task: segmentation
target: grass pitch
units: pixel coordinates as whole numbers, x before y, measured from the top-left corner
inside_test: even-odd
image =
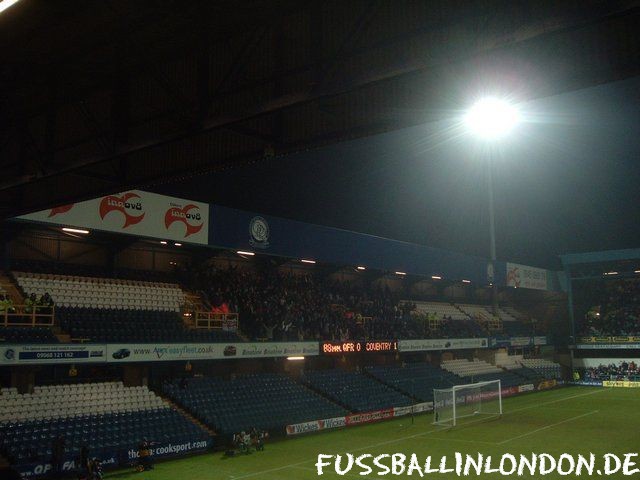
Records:
[[[490,455],[499,457],[506,453],[514,454],[548,453],[557,457],[562,453],[579,454],[595,453],[599,464],[604,453],[613,453],[623,458],[624,453],[638,453],[640,446],[640,391],[632,389],[612,389],[581,387],[570,387],[504,399],[504,415],[500,418],[474,419],[452,429],[432,426],[432,414],[417,415],[413,424],[410,416],[380,423],[320,433],[268,443],[264,452],[224,459],[219,452],[158,463],[153,471],[141,473],[122,471],[110,473],[106,478],[126,480],[236,480],[249,479],[262,480],[356,478],[380,479],[401,478],[420,478],[416,473],[410,477],[388,475],[382,477],[357,475],[360,470],[356,469],[344,476],[338,476],[332,468],[325,468],[324,476],[318,477],[315,466],[318,454],[370,453],[374,455],[400,453],[408,456],[415,452],[422,460],[429,454],[437,460],[444,454],[452,459],[454,452]],[[438,474],[424,476],[439,479],[459,478],[452,474]],[[605,478],[640,478],[640,474],[625,477],[620,472]],[[553,473],[543,477],[547,479],[572,478]],[[506,478],[499,475],[485,474],[483,478]]]

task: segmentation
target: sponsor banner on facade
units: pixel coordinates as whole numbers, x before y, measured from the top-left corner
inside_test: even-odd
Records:
[[[65,226],[101,230],[110,232],[201,244],[207,244],[209,232],[209,204],[181,199],[138,190],[131,190],[122,193],[106,196],[95,199],[57,207],[21,216],[17,219]]]
[[[25,364],[99,363],[107,361],[106,349],[106,345],[76,344],[54,344],[50,345],[31,344],[27,345],[5,345],[0,347],[0,365],[5,364],[19,365]]]
[[[151,457],[156,458],[184,455],[190,453],[206,450],[212,446],[212,439],[200,439],[184,442],[175,443],[167,442],[154,445],[150,448],[150,453]],[[121,452],[120,457],[121,464],[128,465],[137,461],[139,457],[139,452],[137,446]]]
[[[375,411],[353,414],[346,416],[346,425],[349,426],[357,425],[365,423],[370,423],[392,418],[394,417],[394,411],[393,407],[388,409],[379,410]]]
[[[618,349],[631,350],[640,349],[640,343],[594,343],[592,344],[579,344],[575,345],[575,349],[590,350]]]
[[[519,388],[515,386],[511,387],[501,388],[501,394],[502,398],[511,396],[516,395],[519,393]]]
[[[425,412],[429,412],[433,410],[433,402],[426,402],[422,403],[418,403],[410,406],[396,407],[393,408],[394,413],[393,417],[398,417]]]
[[[624,388],[640,388],[640,381],[633,381],[619,380],[617,381],[603,381],[601,385],[605,387]]]
[[[38,462],[16,465],[15,468],[22,477],[25,478],[50,477],[51,473],[52,465],[48,462]],[[80,466],[78,456],[66,456],[62,463],[62,470],[66,477],[71,478],[73,473],[80,473]],[[102,465],[104,469],[116,468],[121,465],[120,456],[117,452],[106,453],[102,452],[100,458]]]
[[[151,456],[157,458],[185,455],[189,453],[197,452],[206,450],[212,446],[212,439],[201,439],[177,443],[163,443],[153,446],[150,450]],[[137,462],[139,455],[137,447],[133,447],[119,451],[107,452],[101,451],[98,456],[105,470],[129,466]],[[52,465],[48,462],[21,464],[16,466],[16,470],[25,478],[34,478],[51,476]],[[66,477],[70,478],[77,475],[82,471],[78,460],[77,456],[67,456],[62,463],[62,469]]]
[[[427,339],[405,340],[398,340],[398,351],[405,352],[441,350],[468,349],[477,348],[488,348],[488,338],[468,338],[466,339]]]
[[[577,344],[636,344],[636,345],[640,344],[640,337],[634,336],[626,336],[604,337],[590,337],[579,337]]]
[[[493,338],[489,341],[492,347],[506,348],[511,347],[538,346],[547,345],[547,336],[536,336],[534,337],[521,337],[499,338]]]
[[[590,380],[582,380],[578,381],[572,381],[567,383],[571,385],[588,386],[596,386],[601,387],[603,386],[602,381]]]
[[[535,388],[533,384],[524,384],[526,385],[522,385],[518,386],[518,392],[521,393],[533,391],[535,390]]]
[[[336,417],[334,418],[305,422],[297,424],[289,425],[286,428],[286,433],[290,436],[313,432],[328,429],[346,427],[346,417]]]
[[[557,386],[558,382],[554,379],[552,380],[544,380],[539,383],[537,387],[537,390],[544,390],[553,388]]]
[[[268,358],[292,356],[317,356],[319,352],[318,342],[238,342],[240,343],[190,344],[107,344],[107,357],[109,362],[121,363],[126,362],[167,361],[194,360],[230,359],[237,358]]]
[[[507,270],[506,277],[506,285],[511,287],[543,290],[547,290],[548,286],[547,281],[547,270],[524,265],[507,262],[506,266]]]

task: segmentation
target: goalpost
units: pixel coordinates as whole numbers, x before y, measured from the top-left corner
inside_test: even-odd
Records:
[[[433,400],[434,416],[433,425],[456,426],[458,420],[462,418],[479,415],[502,415],[501,380],[495,380],[464,385],[459,385],[444,389],[434,389],[434,396]]]

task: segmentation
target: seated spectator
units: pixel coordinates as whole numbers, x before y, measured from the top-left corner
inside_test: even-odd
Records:
[[[25,310],[24,308],[25,313],[29,314],[33,313],[34,309],[38,302],[37,303],[37,298],[35,293],[31,293],[25,300]]]
[[[52,307],[54,306],[54,302],[48,292],[45,293],[40,299],[37,303],[38,307],[36,313],[50,314],[52,311]]]

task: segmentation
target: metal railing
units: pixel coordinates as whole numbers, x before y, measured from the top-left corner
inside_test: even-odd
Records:
[[[55,311],[55,306],[19,305],[13,305],[0,311],[0,325],[7,327],[19,326],[30,327],[50,327],[54,325]]]
[[[195,328],[200,329],[216,330],[237,331],[239,326],[239,317],[238,313],[218,313],[203,311],[197,311],[195,314],[194,324]]]

